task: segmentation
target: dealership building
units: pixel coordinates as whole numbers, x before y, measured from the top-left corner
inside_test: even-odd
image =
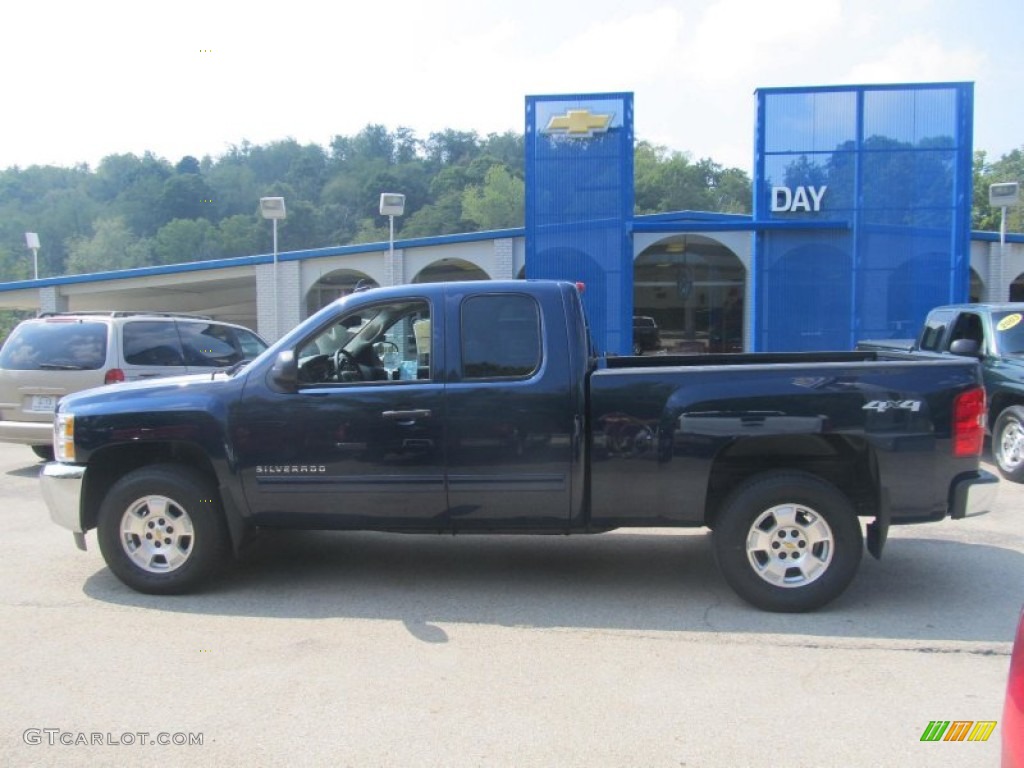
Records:
[[[630,352],[634,316],[654,317],[669,352],[849,350],[858,339],[912,336],[930,307],[954,302],[1024,300],[1024,235],[971,232],[973,87],[969,82],[761,89],[756,92],[752,216],[688,211],[633,215],[633,95],[624,93],[531,96],[526,99],[526,214],[523,228],[309,250],[0,284],[0,307],[48,311],[149,310],[192,312],[249,325],[271,340],[361,282],[382,285],[473,279],[554,278],[582,281],[597,346],[613,354]]]

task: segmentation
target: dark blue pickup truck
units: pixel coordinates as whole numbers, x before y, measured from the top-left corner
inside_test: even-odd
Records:
[[[864,547],[861,518],[866,518],[867,550],[879,557],[890,525],[958,519],[988,511],[998,480],[979,468],[985,402],[976,361],[957,358],[941,360],[875,352],[599,358],[593,353],[578,287],[566,282],[516,281],[402,286],[356,293],[336,302],[302,323],[253,362],[232,372],[94,389],[63,398],[55,416],[55,461],[44,466],[40,482],[52,516],[85,547],[85,532],[96,527],[101,551],[111,571],[130,587],[146,593],[177,593],[204,586],[254,529],[328,529],[412,532],[557,534],[605,532],[620,527],[709,527],[720,572],[741,597],[765,610],[802,611],[818,608],[839,595],[855,575]]]

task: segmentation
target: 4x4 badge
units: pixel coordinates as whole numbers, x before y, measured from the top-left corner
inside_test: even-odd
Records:
[[[908,410],[914,412],[919,412],[922,404],[920,400],[873,400],[863,406],[863,410],[871,410],[883,413],[892,410]]]

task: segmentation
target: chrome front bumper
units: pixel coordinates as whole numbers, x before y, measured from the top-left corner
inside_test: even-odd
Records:
[[[86,467],[78,465],[51,462],[44,465],[40,473],[41,490],[52,520],[58,525],[72,531],[78,549],[85,550],[85,532],[81,520],[81,501],[82,489]]]
[[[993,509],[999,485],[999,481],[997,477],[984,470],[978,470],[977,472],[955,479],[951,487],[950,498],[950,517],[955,520],[984,514],[989,512]]]

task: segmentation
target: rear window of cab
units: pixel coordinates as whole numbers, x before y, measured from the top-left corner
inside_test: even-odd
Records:
[[[11,370],[95,370],[103,367],[106,358],[108,329],[105,323],[75,320],[64,320],[55,318],[37,322],[29,322],[19,325],[10,335],[0,351],[0,368]]]

